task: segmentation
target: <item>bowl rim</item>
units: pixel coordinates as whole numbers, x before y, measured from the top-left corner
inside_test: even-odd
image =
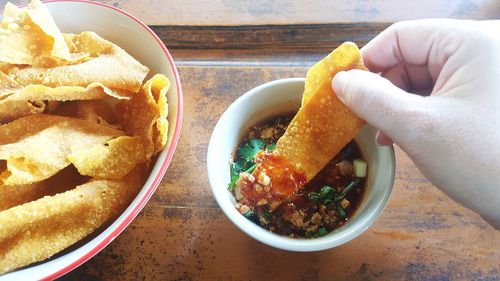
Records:
[[[53,280],[66,274],[78,267],[90,259],[102,250],[116,238],[128,226],[144,207],[156,190],[164,176],[171,162],[179,140],[183,117],[183,92],[179,74],[173,58],[165,45],[155,32],[148,26],[136,17],[129,13],[123,10],[108,4],[86,0],[42,0],[41,3],[80,3],[99,6],[107,8],[119,13],[133,20],[138,24],[153,37],[163,51],[167,59],[172,70],[177,90],[177,113],[174,131],[171,144],[167,151],[166,155],[163,162],[151,185],[147,187],[146,193],[119,225],[101,241],[95,245],[92,249],[69,264],[45,276],[37,276],[36,278],[40,280]],[[28,3],[17,7],[26,7]]]
[[[332,240],[332,236],[328,236],[312,239],[296,239],[283,236],[270,232],[248,220],[238,213],[234,207],[231,209],[227,206],[226,191],[219,186],[215,186],[216,183],[215,168],[211,168],[213,146],[216,145],[212,140],[219,129],[221,120],[226,119],[232,109],[239,106],[248,99],[251,99],[268,88],[290,83],[304,83],[306,78],[286,78],[270,81],[259,85],[249,90],[236,99],[226,110],[221,116],[213,130],[210,140],[207,153],[207,171],[211,190],[219,206],[232,223],[237,226],[240,230],[254,239],[273,248],[296,252],[315,252],[334,248],[346,243],[356,238],[369,228],[377,219],[380,216],[388,201],[392,192],[395,180],[395,155],[393,146],[386,147],[389,153],[390,165],[389,170],[390,184],[385,190],[382,199],[374,204],[373,212],[366,216],[364,220],[357,223],[354,229],[347,229],[344,235]]]

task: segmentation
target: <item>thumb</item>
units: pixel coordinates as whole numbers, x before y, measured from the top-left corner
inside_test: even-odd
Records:
[[[416,125],[421,124],[421,121],[426,119],[426,98],[416,95],[408,93],[392,84],[389,80],[371,72],[359,70],[350,70],[337,73],[332,80],[332,87],[338,98],[358,116],[383,132],[390,138],[397,142],[399,141],[401,137],[406,138],[412,135]]]

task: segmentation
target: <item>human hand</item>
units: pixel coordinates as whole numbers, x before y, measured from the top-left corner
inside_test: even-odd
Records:
[[[362,50],[364,61],[369,70],[378,73],[382,76],[366,71],[354,70],[338,73],[331,82],[338,97],[359,116],[378,129],[380,133],[377,139],[380,144],[390,145],[393,141],[405,151],[424,175],[435,185],[461,204],[475,211],[496,228],[500,230],[500,34],[500,21],[472,21],[433,19],[401,22],[391,26],[367,44]]]

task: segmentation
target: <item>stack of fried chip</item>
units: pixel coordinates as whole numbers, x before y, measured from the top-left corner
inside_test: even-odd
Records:
[[[0,28],[0,274],[29,264],[46,259],[77,242],[122,212],[138,191],[145,176],[148,162],[166,146],[168,126],[167,117],[167,93],[171,82],[163,75],[155,75],[143,84],[149,70],[121,48],[92,32],[83,32],[79,34],[62,34],[47,9],[37,0],[33,0],[27,8],[22,10],[8,2]]]

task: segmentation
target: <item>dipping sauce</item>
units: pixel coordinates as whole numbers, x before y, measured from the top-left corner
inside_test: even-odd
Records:
[[[241,214],[262,227],[272,232],[282,235],[295,238],[313,238],[323,236],[346,223],[354,212],[362,198],[366,180],[366,164],[356,143],[352,141],[343,148],[313,179],[303,186],[305,179],[299,172],[295,171],[280,174],[279,172],[294,167],[287,167],[288,163],[282,161],[272,153],[275,143],[282,136],[295,113],[286,115],[269,119],[258,125],[251,128],[239,144],[234,161],[231,165],[231,181],[229,188],[233,193],[237,202],[235,206]],[[259,165],[257,169],[265,168],[265,174],[255,170],[256,163],[267,157],[269,167],[263,167]],[[269,182],[273,178],[272,189]],[[255,175],[263,175],[256,178]]]

